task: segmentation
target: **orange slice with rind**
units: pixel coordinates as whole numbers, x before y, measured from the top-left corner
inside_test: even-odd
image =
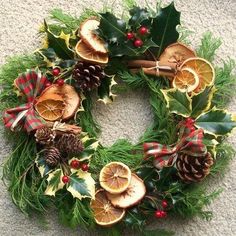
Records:
[[[95,51],[93,51],[88,47],[86,43],[81,40],[77,43],[77,44],[75,48],[76,52],[80,58],[86,61],[93,63],[104,64],[108,63],[108,54],[101,54]]]
[[[125,210],[123,209],[114,207],[108,199],[106,195],[105,190],[101,189],[96,192],[95,197],[96,198],[91,201],[91,207],[93,211],[94,215],[94,220],[95,218],[96,223],[102,226],[110,226],[118,222],[123,218],[125,214]]]
[[[177,71],[177,72],[172,83],[173,87],[178,89],[179,91],[183,92],[187,92],[189,93],[195,90],[199,85],[199,78],[197,73],[192,69],[188,67],[184,67],[183,69]]]
[[[128,166],[123,163],[119,162],[110,162],[102,168],[101,173],[100,171],[99,179],[101,187],[105,189],[108,193],[116,194],[124,192],[128,187],[130,183],[131,179],[131,171]]]

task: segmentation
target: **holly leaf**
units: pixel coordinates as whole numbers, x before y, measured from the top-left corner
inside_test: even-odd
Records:
[[[161,8],[156,17],[156,18],[153,19],[150,32],[151,34],[152,39],[159,47],[157,57],[159,57],[164,49],[169,45],[177,41],[179,37],[179,34],[177,30],[176,31],[176,26],[180,24],[180,12],[178,12],[175,8],[174,3],[173,1],[170,5],[164,8]]]
[[[149,14],[147,10],[148,9],[143,9],[139,7],[136,6],[134,7],[129,11],[131,18],[129,20],[129,24],[132,28],[136,29],[141,26],[141,23],[149,18]]]
[[[170,112],[173,113],[180,115],[184,117],[188,117],[191,115],[192,109],[192,103],[191,99],[187,93],[183,93],[178,90],[175,88],[167,90],[161,90],[167,103],[167,108],[169,108]]]
[[[215,136],[219,136],[226,135],[232,131],[232,129],[236,127],[236,118],[233,114],[228,113],[224,110],[219,110],[215,108],[214,108],[208,112],[204,113],[198,117],[195,121],[195,125],[196,127],[204,129],[205,132],[211,134]]]
[[[45,20],[44,25],[45,23],[45,28],[47,35],[48,48],[53,48],[58,57],[59,57],[62,59],[73,59],[74,57],[74,52],[70,47],[69,43],[70,39],[70,34],[65,34],[62,30],[59,36],[56,35],[51,32],[46,22]]]
[[[215,87],[207,87],[204,91],[198,94],[193,96],[192,99],[192,112],[191,117],[195,118],[201,114],[201,113],[205,112],[210,109],[211,105],[211,100],[212,102],[213,95],[216,90]]]
[[[75,172],[70,175],[70,181],[68,185],[67,186],[67,191],[69,191],[72,195],[74,198],[78,198],[80,200],[84,198],[91,198],[93,199],[95,195],[95,182],[90,173],[84,171],[78,170],[75,171]]]
[[[101,84],[98,88],[97,90],[98,96],[99,97],[98,101],[101,101],[105,103],[106,104],[113,102],[114,97],[116,96],[112,91],[112,87],[117,84],[115,80],[115,76],[107,76],[106,78],[102,79],[102,83]]]
[[[55,64],[55,62],[57,58],[57,56],[53,48],[41,48],[43,49],[39,49],[35,52],[38,53],[43,59],[45,63],[46,61],[47,67],[53,67]]]
[[[58,169],[50,173],[47,179],[48,185],[45,191],[45,194],[51,196],[55,196],[55,193],[59,190],[63,188],[65,184],[62,181],[62,179],[63,173],[61,169]]]
[[[37,157],[35,161],[36,162],[36,166],[37,166],[40,173],[41,177],[43,177],[47,175],[52,171],[54,170],[49,166],[46,163],[44,156],[45,151],[44,150],[40,152],[37,155]]]

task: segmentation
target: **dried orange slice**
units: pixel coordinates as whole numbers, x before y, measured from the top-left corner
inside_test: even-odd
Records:
[[[120,208],[115,208],[107,198],[106,193],[105,195],[105,190],[101,189],[102,190],[98,190],[95,195],[95,199],[91,201],[91,207],[94,213],[94,217],[97,224],[104,226],[110,226],[118,222],[123,218],[125,214],[125,210]]]
[[[173,87],[176,88],[182,92],[191,92],[196,89],[199,85],[199,78],[197,74],[193,69],[186,67],[181,70],[177,71],[177,72],[172,83]]]
[[[47,95],[41,96],[37,101],[36,105],[35,103],[35,108],[39,115],[44,119],[50,121],[55,121],[61,118],[63,115],[65,107],[64,101],[62,97],[63,96],[61,96],[57,94],[54,94],[49,96]]]
[[[100,23],[97,19],[93,18],[90,18],[81,23],[79,34],[82,40],[86,43],[88,47],[94,51],[99,53],[106,54],[107,52],[107,48],[106,50],[104,41],[97,36],[94,31],[97,29],[98,29]]]
[[[184,68],[190,68],[195,71],[199,78],[199,83],[198,87],[192,92],[198,93],[204,90],[206,86],[209,86],[213,84],[215,80],[215,71],[212,65],[206,60],[202,58],[190,58],[183,62],[183,63],[179,70],[181,70]]]
[[[101,54],[97,52],[93,51],[81,40],[77,43],[77,44],[75,48],[76,52],[79,56],[80,57],[85,60],[91,62],[93,62],[101,64],[106,64],[108,61],[108,54]]]
[[[120,162],[110,162],[102,168],[99,178],[100,184],[107,192],[114,194],[116,194],[124,192],[128,187],[130,183],[131,179],[131,171],[128,166]]]

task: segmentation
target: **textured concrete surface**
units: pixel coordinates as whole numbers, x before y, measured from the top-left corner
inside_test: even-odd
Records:
[[[0,64],[5,63],[6,57],[17,53],[28,52],[36,48],[39,42],[39,38],[37,34],[38,27],[50,9],[58,7],[72,14],[79,15],[84,7],[90,7],[92,1],[64,0],[0,0]],[[221,60],[230,57],[236,59],[236,0],[175,0],[178,9],[182,11],[182,23],[196,34],[192,37],[193,45],[199,44],[201,34],[207,30],[213,31],[215,35],[223,38],[223,44],[221,48],[218,52],[217,63],[221,63]],[[175,231],[177,236],[199,236],[203,235],[210,236],[231,236],[236,235],[236,220],[235,216],[236,206],[236,162],[233,161],[225,177],[213,180],[210,189],[214,189],[218,187],[224,187],[224,192],[208,208],[214,212],[214,217],[212,221],[208,222],[197,219],[189,221],[171,220],[167,220],[162,225],[158,222],[153,222],[151,227],[165,227]],[[106,107],[101,104],[97,104],[94,112],[103,129],[101,139],[104,144],[110,145],[118,138],[124,137],[129,139],[135,141],[148,125],[151,121],[152,117],[145,94],[139,92],[124,95],[117,98],[113,104]],[[0,236],[23,236],[33,235],[37,236],[62,235],[86,235],[78,230],[74,231],[64,228],[58,224],[55,215],[50,217],[48,229],[42,228],[34,219],[30,219],[23,215],[13,204],[4,185],[0,183]],[[2,163],[9,150],[1,135],[0,154],[0,162]],[[92,4],[100,9],[105,1],[97,1]],[[229,109],[236,111],[236,101],[234,98]],[[114,5],[119,8],[121,1],[115,1]],[[235,145],[236,141],[235,137],[231,139]],[[151,5],[154,1],[147,0]]]

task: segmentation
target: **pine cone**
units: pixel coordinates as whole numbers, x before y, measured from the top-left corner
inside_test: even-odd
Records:
[[[101,79],[105,78],[105,74],[102,67],[100,65],[96,65],[81,61],[76,64],[74,69],[73,72],[73,78],[77,81],[77,85],[81,90],[86,91],[86,90],[89,91],[97,87],[101,84]]]
[[[82,152],[83,150],[83,145],[81,141],[73,134],[63,134],[58,141],[56,145],[57,147],[63,154],[68,155],[78,154]]]
[[[52,167],[54,167],[58,165],[61,159],[62,159],[61,154],[58,148],[54,147],[50,147],[46,149],[45,156],[45,160],[46,164]]]
[[[205,178],[209,173],[210,172],[210,168],[213,164],[213,159],[210,153],[209,152],[204,156],[196,157],[181,153],[177,158],[176,165],[178,172],[179,177],[184,181],[189,183],[192,182],[199,182]]]
[[[36,130],[35,136],[36,140],[36,142],[37,142],[43,145],[49,145],[53,142],[56,135],[55,131],[54,131],[48,127],[46,126],[44,126]]]

